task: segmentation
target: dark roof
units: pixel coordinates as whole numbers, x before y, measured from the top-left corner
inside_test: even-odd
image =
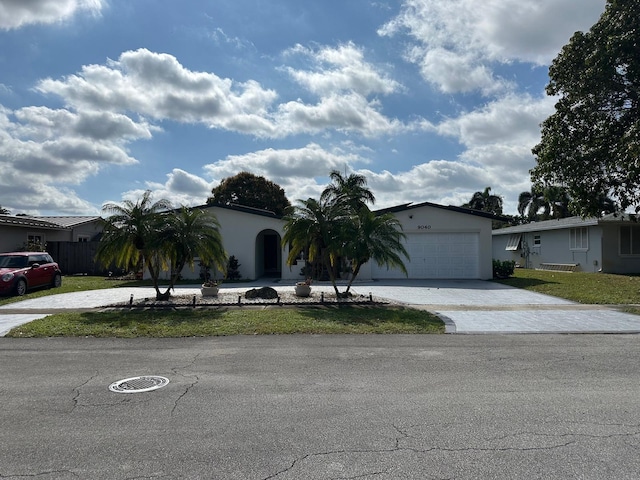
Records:
[[[98,220],[102,220],[102,218],[98,216],[35,216],[31,218],[47,221],[64,227],[73,227],[84,224],[92,222]]]
[[[494,215],[486,212],[457,206],[446,206],[429,202],[423,202],[417,204],[407,203],[396,206],[378,210],[373,213],[379,214],[377,215],[388,213],[396,213],[425,206],[466,214],[499,221],[508,221],[506,217]]]
[[[32,217],[24,216],[0,215],[0,225],[23,227],[32,227],[48,229],[65,230],[70,228],[53,222]]]
[[[554,230],[568,228],[594,226],[603,223],[626,222],[631,222],[635,221],[633,216],[617,213],[619,214],[609,214],[600,218],[592,217],[584,218],[576,216],[559,219],[554,219],[530,223],[497,229],[492,231],[492,235],[503,235],[515,233],[521,233],[541,231]]]

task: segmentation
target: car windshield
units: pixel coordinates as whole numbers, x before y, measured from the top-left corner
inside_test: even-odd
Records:
[[[0,256],[0,268],[22,268],[28,266],[28,257],[24,256],[16,255],[8,255],[4,256]]]

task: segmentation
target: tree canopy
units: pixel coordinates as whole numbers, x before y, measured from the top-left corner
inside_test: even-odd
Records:
[[[552,63],[549,71],[550,81],[546,88],[547,94],[559,97],[553,114],[543,122],[541,142],[532,149],[538,164],[532,171],[532,181],[565,186],[574,202],[576,213],[583,216],[601,216],[601,199],[612,196],[618,200],[622,210],[632,207],[640,213],[640,14],[640,0],[608,0],[603,14],[587,33],[576,32]]]
[[[285,194],[284,189],[275,183],[268,180],[261,176],[257,176],[248,172],[244,171],[232,177],[228,177],[223,179],[220,184],[212,189],[212,196],[207,199],[207,204],[237,204],[249,207],[271,211],[278,215],[284,215],[290,209],[291,205]]]
[[[486,187],[482,192],[478,191],[473,194],[469,202],[463,205],[464,207],[489,213],[499,216],[503,214],[503,198],[497,195],[491,194],[491,187]]]

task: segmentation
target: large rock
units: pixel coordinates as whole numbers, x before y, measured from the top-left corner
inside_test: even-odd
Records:
[[[257,289],[251,289],[245,293],[245,299],[253,299],[257,298],[266,299],[274,299],[278,298],[278,294],[276,290],[270,287],[264,287]]]

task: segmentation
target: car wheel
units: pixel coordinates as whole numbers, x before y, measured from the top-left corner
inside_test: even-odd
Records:
[[[52,283],[52,287],[55,288],[56,288],[60,287],[62,283],[62,279],[61,274],[57,273],[54,276]]]
[[[23,279],[19,279],[16,284],[15,289],[15,291],[18,296],[22,296],[26,293],[27,289],[27,285],[25,280]]]

